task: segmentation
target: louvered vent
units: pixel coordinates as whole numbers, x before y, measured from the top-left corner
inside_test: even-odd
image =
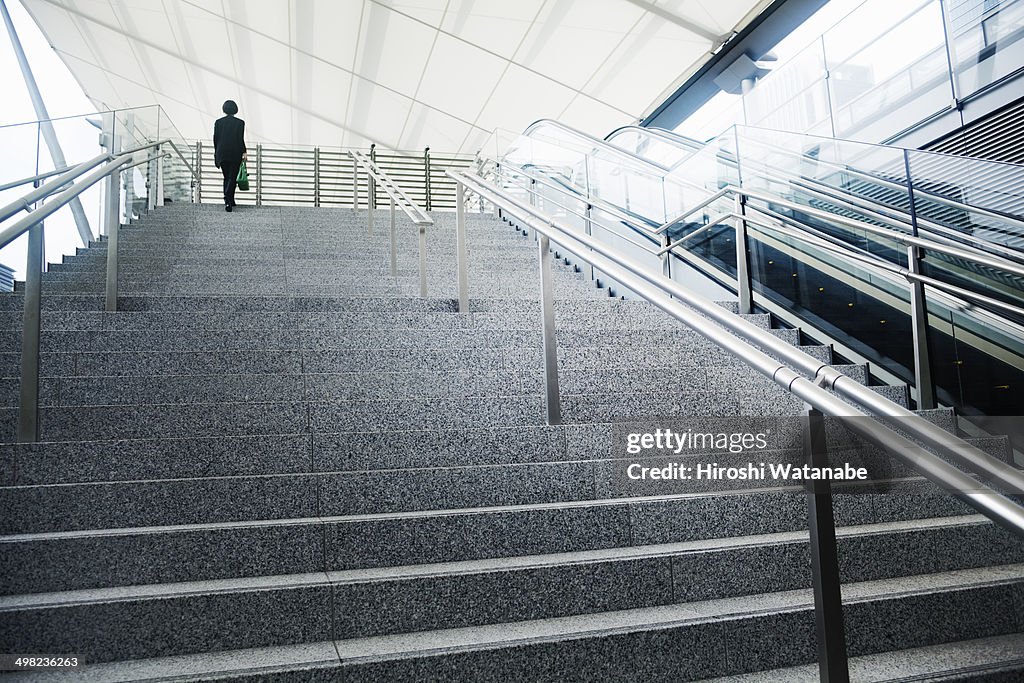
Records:
[[[1024,97],[1012,104],[962,128],[956,132],[939,139],[922,148],[930,151],[941,152],[1020,164],[1024,163]]]

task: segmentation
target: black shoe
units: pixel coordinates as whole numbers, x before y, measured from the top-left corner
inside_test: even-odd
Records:
[[[225,211],[228,212],[232,212],[232,205],[228,204],[226,205],[225,206]]]

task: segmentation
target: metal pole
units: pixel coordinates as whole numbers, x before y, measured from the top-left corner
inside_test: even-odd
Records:
[[[158,145],[156,149],[156,166],[155,171],[156,179],[156,195],[153,206],[155,207],[164,206],[164,179],[163,175],[164,167],[162,149],[162,145]],[[156,139],[161,140],[162,108],[158,106],[157,111],[157,132]]]
[[[559,388],[557,346],[555,330],[552,264],[549,238],[545,235],[540,235],[538,246],[540,273],[540,285],[545,377],[545,400],[547,423],[551,425],[561,424],[560,392]]]
[[[40,222],[30,228],[28,237],[23,319],[23,324],[17,442],[22,443],[34,442],[38,440],[40,331],[41,301],[41,279],[44,256],[44,224]]]
[[[661,255],[662,267],[662,274],[667,278],[671,279],[671,251],[666,251]],[[661,248],[663,249],[669,246],[671,242],[667,232],[661,234]]]
[[[146,208],[147,214],[156,208],[156,177],[155,167],[156,161],[159,157],[160,146],[157,146],[154,151],[147,152],[148,161],[146,165],[147,172],[146,179]]]
[[[368,206],[371,211],[376,209],[377,204],[376,199],[376,180],[372,175],[368,173]],[[375,166],[376,160],[375,143],[372,143],[370,147],[370,161]]]
[[[197,141],[196,146],[196,162],[194,166],[196,170],[196,203],[201,205],[202,201],[202,148],[202,141]]]
[[[156,174],[157,175],[156,206],[160,207],[165,205],[164,199],[165,191],[165,182],[164,155],[160,153],[162,145],[157,148],[158,152]]]
[[[118,178],[119,172],[108,174],[107,181],[107,204],[106,208],[108,231],[107,260],[105,282],[105,310],[114,313],[117,309],[118,285],[118,247],[119,225],[119,206],[120,202]]]
[[[420,286],[420,295],[423,299],[427,297],[427,267],[426,240],[425,225],[419,225],[419,264]]]
[[[465,186],[457,182],[456,189],[456,251],[459,313],[469,313],[468,278],[468,260],[466,238],[465,199]]]
[[[424,177],[425,199],[425,211],[432,211],[431,188],[430,165],[429,147],[425,147],[424,152]]]
[[[746,225],[746,221],[738,216],[745,216],[745,204],[743,196],[737,193],[735,200],[735,212],[738,217],[735,222],[736,253],[737,287],[739,313],[748,314],[753,312],[752,304],[751,281],[749,267],[748,245]]]
[[[927,303],[925,295],[924,283],[912,279],[909,281],[915,380],[917,392],[917,409],[932,409],[937,407],[936,393],[930,358],[930,353]],[[916,201],[912,179],[909,151],[904,149],[904,160],[909,202],[912,234],[916,238],[919,234],[916,211]],[[921,275],[921,261],[923,254],[921,249],[913,245],[907,245],[908,271],[912,274]]]
[[[592,223],[592,205],[588,203],[585,209],[584,231],[587,236],[592,236],[593,232]],[[593,281],[597,279],[597,275],[594,266],[588,262],[587,265],[590,279]]]
[[[352,158],[352,207],[353,211],[357,211],[358,207],[358,165],[354,155]]]
[[[835,527],[830,482],[826,479],[807,481],[807,495],[811,553],[811,561],[820,680],[825,683],[848,683],[849,678]],[[829,467],[823,414],[808,405],[803,418],[803,446],[806,464],[814,468]]]
[[[256,202],[256,206],[262,206],[262,145],[257,143],[256,152]]]
[[[397,275],[397,244],[396,221],[396,208],[393,196],[390,201],[390,272],[392,276]]]
[[[924,287],[924,283],[914,280],[909,280],[910,298],[915,380],[917,391],[917,409],[932,409],[938,407],[930,357],[928,334],[928,313]],[[918,247],[911,245],[907,247],[908,269],[911,274],[921,274],[921,251]]]
[[[134,169],[128,169],[120,174],[123,179],[125,191],[125,204],[124,225],[131,225],[134,213],[134,203],[135,199],[134,186]],[[134,138],[132,137],[134,130],[134,113],[129,112],[126,116],[126,129],[129,136],[127,139],[130,145],[135,145]],[[122,138],[122,147],[125,140]]]
[[[18,62],[44,138],[55,168],[64,168],[68,166],[54,128],[30,66],[4,0],[0,0],[0,10],[14,51]],[[93,234],[86,214],[79,198],[75,196],[69,204],[79,235],[86,247],[93,238]]]
[[[314,147],[314,207],[320,207],[320,147]]]

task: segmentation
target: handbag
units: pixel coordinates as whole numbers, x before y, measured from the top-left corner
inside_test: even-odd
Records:
[[[249,182],[246,165],[245,161],[242,161],[239,170],[237,178],[237,189],[244,191],[249,190]]]

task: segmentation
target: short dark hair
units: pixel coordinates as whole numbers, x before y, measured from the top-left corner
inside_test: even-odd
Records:
[[[223,103],[222,110],[226,115],[233,115],[237,114],[239,110],[237,104],[232,100],[228,100]]]

